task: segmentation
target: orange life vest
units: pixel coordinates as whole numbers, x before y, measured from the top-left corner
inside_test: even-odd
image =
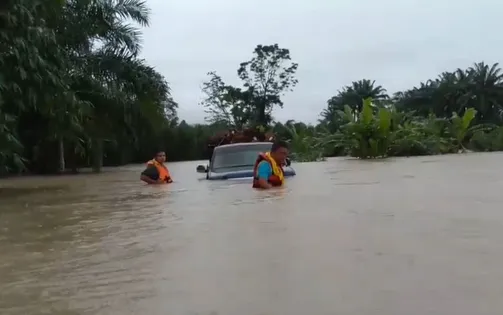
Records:
[[[154,165],[156,168],[159,174],[159,179],[163,180],[166,183],[171,182],[172,179],[171,178],[170,173],[166,166],[165,165],[158,162],[154,159],[147,162],[147,166]]]
[[[269,154],[265,153],[260,153],[255,163],[254,167],[253,188],[260,188],[258,181],[258,165],[263,161],[267,161],[271,166],[272,170],[272,174],[268,179],[268,183],[275,187],[283,185],[284,179],[284,175],[282,167],[275,162]]]

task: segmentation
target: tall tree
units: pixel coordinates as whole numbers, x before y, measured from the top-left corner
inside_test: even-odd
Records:
[[[24,164],[33,169],[51,171],[55,163],[61,172],[65,170],[65,154],[75,152],[86,155],[92,148],[96,171],[100,168],[106,147],[115,146],[122,154],[136,148],[140,137],[147,137],[159,132],[160,128],[176,120],[176,104],[171,97],[168,85],[164,77],[137,57],[141,47],[141,31],[130,22],[147,27],[149,11],[143,0],[94,0],[90,1],[70,0],[53,0],[43,1],[13,0],[0,4],[0,63],[2,70],[0,77],[0,172],[7,168],[20,170]]]
[[[328,129],[333,132],[338,130],[343,120],[339,113],[343,110],[346,105],[350,107],[355,118],[361,110],[363,105],[363,100],[371,97],[374,103],[379,104],[389,99],[385,89],[380,85],[376,85],[375,82],[367,79],[363,79],[361,80],[352,82],[350,85],[344,87],[334,96],[327,101],[327,108],[322,111],[320,115],[322,117],[321,122],[327,125]]]
[[[277,43],[273,45],[257,45],[254,51],[254,57],[249,61],[241,63],[237,72],[240,79],[244,82],[244,86],[252,96],[252,105],[254,106],[255,124],[267,125],[271,120],[270,113],[275,106],[284,106],[281,98],[287,91],[291,91],[299,81],[294,77],[299,64],[291,62],[290,52],[288,49],[279,47]]]
[[[465,70],[459,68],[453,72],[444,72],[436,78],[404,92],[396,93],[394,97],[397,107],[406,110],[414,110],[416,113],[424,116],[433,113],[439,117],[450,118],[453,112],[462,115],[467,108],[472,107],[476,109],[478,113],[475,121],[480,121],[492,123],[501,123],[503,116],[503,75],[497,63],[490,66],[481,62]]]
[[[472,103],[471,105],[477,109],[480,113],[480,118],[486,122],[501,123],[503,120],[503,73],[502,73],[498,63],[496,63],[490,66],[482,62],[475,64],[467,70],[468,74],[472,80],[471,93],[469,98]]]
[[[0,172],[25,169],[22,135],[19,126],[20,119],[38,111],[42,109],[49,109],[45,112],[51,112],[50,107],[62,101],[70,101],[74,100],[69,90],[69,84],[63,77],[68,71],[64,52],[58,44],[55,32],[47,23],[48,18],[61,10],[62,2],[57,0],[52,0],[44,2],[36,1],[19,0],[15,1],[4,1],[0,6],[0,65],[2,69],[0,76]]]
[[[211,123],[218,123],[226,125],[227,127],[242,128],[247,125],[251,118],[253,109],[251,106],[251,98],[252,96],[250,92],[230,85],[226,85],[223,81],[221,77],[214,72],[209,72],[210,80],[204,83],[202,90],[205,96],[200,105],[204,106],[207,114],[206,120]]]
[[[363,100],[368,98],[372,99],[374,103],[379,103],[385,100],[389,99],[389,97],[386,93],[386,90],[380,85],[376,85],[374,80],[363,79],[361,80],[352,82],[352,84],[343,88],[338,94],[336,98],[332,98],[331,100],[337,102],[342,103],[342,105],[350,105],[355,113],[357,112],[361,112],[363,104]]]

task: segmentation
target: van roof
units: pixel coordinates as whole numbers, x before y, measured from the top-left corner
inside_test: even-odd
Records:
[[[222,145],[215,147],[214,151],[221,149],[226,148],[243,146],[244,147],[259,146],[263,146],[267,144],[271,145],[271,147],[273,143],[271,142],[245,142],[243,143],[234,143],[230,144]]]

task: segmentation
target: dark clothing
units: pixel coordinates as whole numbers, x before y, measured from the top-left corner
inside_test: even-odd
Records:
[[[144,175],[155,181],[157,181],[159,178],[159,173],[155,165],[148,165],[146,169],[140,174],[143,175]]]

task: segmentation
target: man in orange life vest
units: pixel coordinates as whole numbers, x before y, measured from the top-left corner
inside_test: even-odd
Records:
[[[284,175],[282,167],[285,163],[288,153],[288,147],[286,143],[281,141],[273,143],[270,152],[264,153],[260,153],[255,163],[254,169],[253,188],[257,188],[268,189],[273,187],[282,186],[284,182]]]
[[[173,182],[168,169],[164,164],[166,160],[166,155],[164,151],[159,151],[153,159],[147,162],[147,166],[145,170],[141,174],[140,179],[145,182],[149,184],[165,184]]]

